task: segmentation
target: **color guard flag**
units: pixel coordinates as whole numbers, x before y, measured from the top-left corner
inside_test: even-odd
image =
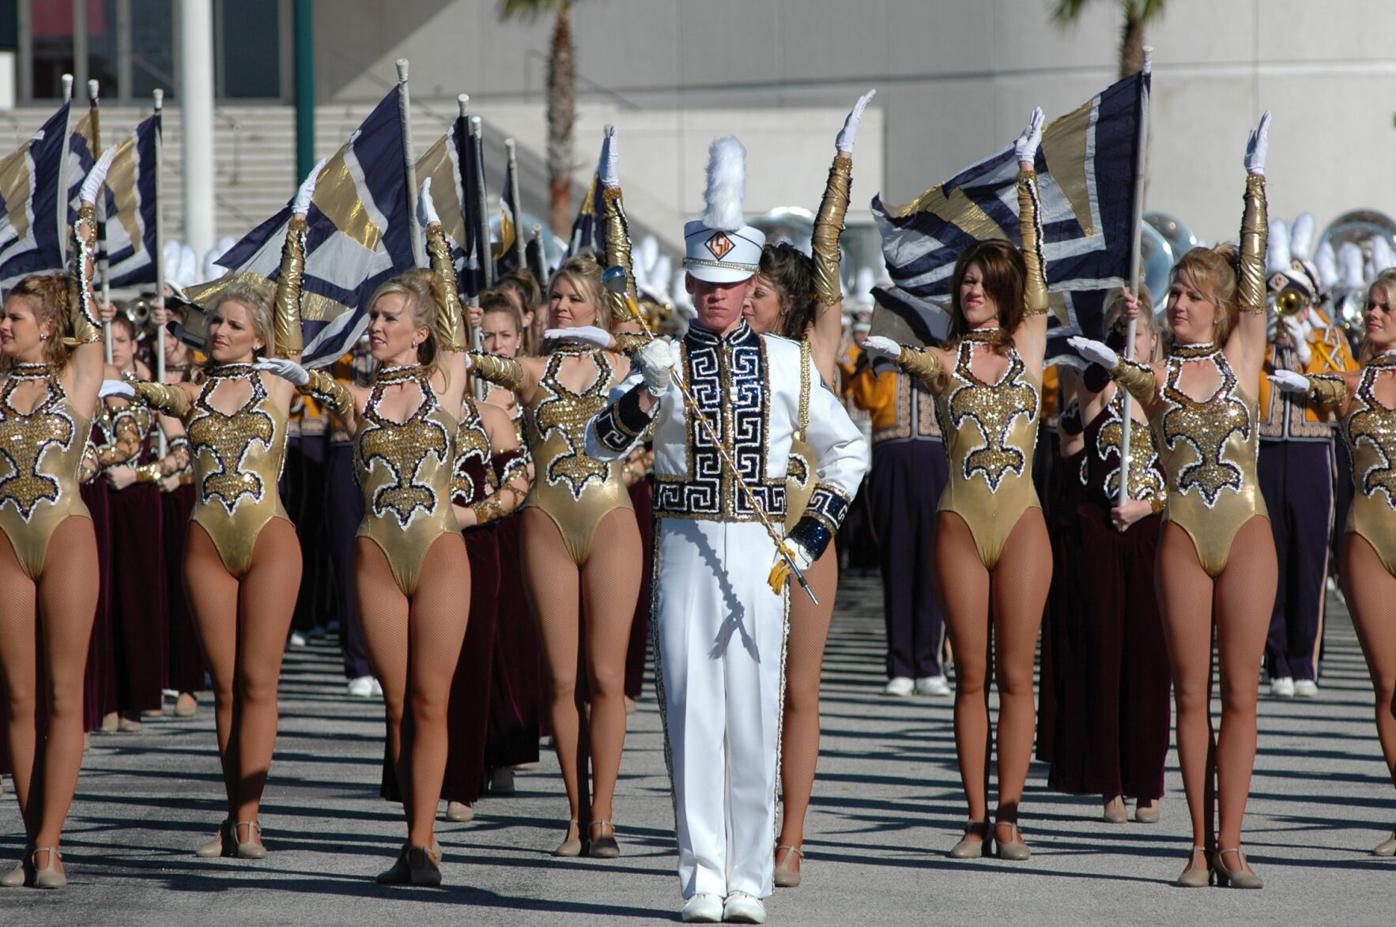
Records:
[[[329,364],[347,353],[368,325],[368,301],[381,283],[415,266],[412,242],[414,225],[410,215],[400,91],[394,87],[320,172],[309,213],[302,299],[303,363],[312,368]],[[229,271],[219,279],[189,288],[185,297],[196,306],[206,306],[229,284],[240,279],[272,284],[279,275],[281,252],[290,216],[288,205],[251,231],[218,259],[217,264]],[[197,343],[201,338],[202,319],[187,321],[185,339]]]
[[[157,112],[137,125],[134,136],[120,143],[106,179],[103,216],[110,286],[116,287],[155,284],[157,280],[156,251],[156,223],[158,206],[156,192],[157,149],[161,131],[161,114]]]
[[[67,227],[59,228],[59,171],[64,152],[64,140],[70,104],[66,103],[46,121],[36,134],[8,156],[0,160],[0,289],[7,290],[22,277],[32,273],[61,270],[64,264],[61,240]]]
[[[1149,88],[1149,76],[1142,74],[1123,79],[1046,126],[1036,162],[1047,277],[1059,333],[1100,331],[1100,291],[1128,285],[1134,216],[1134,194],[1140,156],[1139,123]],[[995,238],[1019,242],[1016,183],[1018,169],[1012,144],[903,206],[890,208],[876,196],[871,206],[883,239],[883,252],[894,288],[878,305],[888,312],[945,312],[927,304],[948,301],[954,265],[958,255],[975,242]],[[921,319],[910,329],[945,331],[945,320]]]

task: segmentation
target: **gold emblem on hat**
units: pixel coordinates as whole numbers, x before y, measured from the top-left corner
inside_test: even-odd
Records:
[[[714,256],[719,261],[735,247],[725,233],[720,230],[713,234],[704,245]]]

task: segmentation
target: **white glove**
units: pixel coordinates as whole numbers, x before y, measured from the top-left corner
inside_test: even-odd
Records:
[[[270,373],[286,380],[298,387],[305,387],[310,381],[310,375],[304,367],[293,361],[282,358],[265,358],[257,361],[254,365],[256,369]]]
[[[899,359],[902,353],[902,346],[895,341],[884,336],[876,335],[869,335],[865,340],[863,346],[865,352],[872,358],[884,357],[893,360]]]
[[[620,188],[620,180],[618,170],[618,144],[616,136],[616,130],[614,126],[606,126],[600,162],[599,179],[604,188]]]
[[[666,341],[654,340],[641,349],[636,358],[636,363],[640,367],[645,387],[653,397],[658,398],[665,394],[669,387],[674,363],[670,346]]]
[[[328,162],[328,158],[321,158],[300,185],[290,204],[292,214],[305,216],[308,212],[318,180],[318,176]]]
[[[99,398],[103,398],[114,396],[134,397],[137,394],[132,385],[121,380],[104,379],[99,390]]]
[[[1033,164],[1042,139],[1042,132],[1045,121],[1045,117],[1041,108],[1037,107],[1032,112],[1029,123],[1022,133],[1014,142],[1014,149],[1017,159],[1021,163]]]
[[[1248,140],[1244,162],[1248,174],[1264,175],[1265,163],[1268,151],[1268,130],[1271,117],[1267,110],[1261,117],[1257,126],[1251,133]]]
[[[836,147],[839,152],[851,155],[853,151],[857,133],[865,110],[867,105],[876,93],[875,88],[859,98],[847,116],[842,128],[836,138]]]
[[[1078,336],[1074,336],[1067,339],[1068,344],[1089,362],[1097,364],[1108,370],[1112,370],[1121,362],[1118,353],[1102,342]]]
[[[417,217],[421,228],[425,229],[432,225],[440,225],[440,219],[430,192],[431,184],[431,177],[427,177],[422,183],[417,205]]]
[[[110,167],[116,156],[119,146],[111,146],[106,149],[84,180],[80,189],[79,200],[84,203],[96,203],[98,194],[106,179]]]
[[[1276,388],[1283,392],[1290,393],[1308,393],[1310,388],[1308,378],[1296,372],[1287,370],[1277,370],[1267,377]]]
[[[1309,345],[1306,327],[1293,317],[1286,317],[1281,320],[1290,336],[1291,342],[1301,364],[1308,364],[1312,357],[1312,351]]]
[[[544,340],[586,344],[603,349],[611,349],[614,345],[614,339],[608,331],[596,326],[579,326],[570,328],[551,328],[544,331]]]
[[[794,574],[784,557],[777,553],[772,569],[768,577],[768,582],[774,592],[778,595],[782,594]],[[810,552],[798,541],[787,538],[782,544],[801,574],[805,574],[813,562],[813,558]]]

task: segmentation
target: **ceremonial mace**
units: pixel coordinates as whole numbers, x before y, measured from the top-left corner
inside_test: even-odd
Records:
[[[776,531],[762,505],[746,482],[728,450],[684,382],[680,380],[677,371],[670,367],[670,381],[680,390],[690,415],[696,418],[705,434],[717,449],[721,459],[730,471],[740,489],[746,496],[760,522],[774,543],[777,551],[791,571],[792,575],[814,604],[819,606],[819,601],[785,544],[783,535]],[[627,288],[628,273],[622,266],[612,266],[604,272],[603,281],[605,288],[623,299],[632,316],[640,324],[646,337],[653,341],[657,339]]]

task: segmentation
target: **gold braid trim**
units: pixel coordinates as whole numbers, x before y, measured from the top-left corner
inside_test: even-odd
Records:
[[[939,358],[934,352],[921,348],[902,345],[902,352],[898,360],[903,370],[910,374],[917,376],[928,384],[933,384],[941,373],[941,364]]]
[[[270,356],[285,358],[297,357],[302,353],[303,345],[300,304],[304,275],[307,223],[303,217],[293,215],[288,226],[281,257],[280,271],[274,299],[274,342]]]
[[[353,407],[353,398],[348,388],[324,369],[308,370],[310,380],[301,390],[329,406],[336,415],[346,415]]]
[[[163,384],[146,381],[139,381],[132,384],[138,396],[151,406],[175,417],[182,419],[187,417],[192,407],[192,403],[187,392],[175,385]]]
[[[1307,377],[1310,397],[1315,401],[1323,405],[1336,407],[1341,405],[1350,397],[1346,381],[1342,376],[1332,375],[1316,375]]]
[[[440,224],[434,224],[426,229],[427,245],[432,269],[439,279],[443,295],[442,304],[437,313],[434,333],[439,351],[460,353],[467,350],[468,342],[465,326],[465,316],[458,289],[456,276],[444,230]]]
[[[1020,210],[1020,233],[1022,241],[1021,250],[1026,269],[1024,289],[1024,301],[1025,315],[1030,317],[1047,313],[1049,305],[1047,285],[1045,277],[1045,261],[1042,251],[1042,231],[1040,215],[1040,205],[1035,170],[1020,167],[1017,187]]]
[[[95,207],[91,204],[84,203],[79,210],[78,220],[73,226],[75,268],[70,277],[69,320],[72,330],[72,340],[74,344],[89,344],[103,340],[102,324],[97,318],[93,288],[93,273],[95,268],[97,248],[95,238],[97,226]]]
[[[850,198],[852,159],[849,154],[838,152],[831,166],[823,197],[815,220],[812,241],[816,300],[823,305],[841,304],[843,297],[841,284],[839,243]]]
[[[472,372],[484,379],[512,391],[518,390],[524,383],[524,373],[522,365],[516,359],[478,352],[471,352],[469,356],[472,362]]]
[[[1268,229],[1265,178],[1260,174],[1248,174],[1244,199],[1245,206],[1240,234],[1240,254],[1238,272],[1238,300],[1240,311],[1255,314],[1267,312],[1267,282],[1265,268]]]
[[[1112,378],[1122,385],[1134,398],[1142,403],[1151,402],[1157,390],[1157,379],[1151,367],[1140,363],[1122,358],[1110,372]]]
[[[632,320],[630,305],[638,305],[638,292],[634,276],[630,236],[624,211],[621,187],[604,187],[602,192],[605,247],[605,260],[608,266],[620,266],[626,271],[626,294],[629,300],[617,293],[610,293],[609,298],[611,302],[614,322],[619,323]]]

